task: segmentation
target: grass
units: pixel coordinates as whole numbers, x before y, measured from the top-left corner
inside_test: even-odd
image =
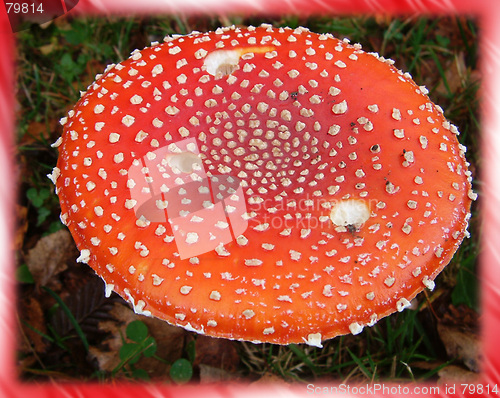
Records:
[[[19,102],[17,140],[17,162],[19,170],[19,205],[27,209],[27,216],[19,222],[25,226],[22,243],[18,248],[19,260],[43,236],[60,228],[58,202],[50,182],[47,178],[57,160],[57,152],[49,146],[62,132],[57,122],[72,106],[98,73],[108,64],[123,61],[133,49],[143,47],[167,34],[185,34],[193,30],[208,30],[229,24],[256,25],[269,21],[276,26],[307,26],[314,32],[330,32],[340,38],[347,37],[362,44],[365,51],[375,51],[396,61],[397,67],[410,72],[416,81],[427,86],[432,99],[446,110],[446,115],[461,130],[460,141],[468,147],[468,156],[473,174],[476,178],[475,189],[481,192],[479,147],[480,127],[478,107],[478,28],[474,21],[458,17],[434,18],[412,16],[395,19],[384,16],[367,16],[340,18],[326,16],[306,17],[291,15],[270,21],[262,17],[229,16],[197,18],[188,18],[184,16],[131,18],[86,18],[71,20],[60,19],[44,27],[34,26],[18,34],[17,98]],[[454,360],[446,355],[436,333],[436,325],[448,305],[465,305],[478,311],[477,264],[480,234],[477,203],[471,221],[471,239],[466,240],[451,263],[438,279],[435,291],[420,297],[419,308],[390,316],[357,336],[344,336],[325,342],[322,349],[301,345],[279,346],[267,344],[236,343],[240,358],[234,377],[252,380],[270,374],[287,381],[326,380],[340,380],[344,382],[368,382],[381,380],[408,381],[433,380],[442,367]],[[30,380],[53,378],[64,374],[71,378],[81,378],[76,367],[66,364],[58,366],[49,355],[36,354],[38,359],[31,367],[22,368],[23,378]],[[29,325],[32,314],[19,312],[22,323],[53,344],[62,344],[69,356],[83,355],[81,351],[51,335],[50,327],[43,331]],[[18,266],[22,275],[20,297],[44,294],[36,290],[21,259]],[[87,350],[90,343],[75,318],[70,318],[81,342]],[[149,353],[141,340],[125,344],[141,353]],[[173,369],[185,377],[187,366],[184,362]],[[61,305],[59,296],[51,290],[50,294]],[[130,364],[130,359],[124,352],[122,360]],[[114,375],[98,376],[105,381]],[[92,379],[93,375],[86,373],[83,377]]]
[[[270,372],[279,376],[286,380],[304,381],[313,380],[335,380],[343,382],[371,382],[384,380],[407,381],[427,380],[433,377],[446,362],[430,369],[412,368],[415,363],[436,361],[437,357],[433,340],[420,320],[418,311],[407,311],[384,319],[372,328],[367,330],[362,337],[344,336],[324,342],[322,349],[301,345],[282,346],[242,344],[245,351],[245,357],[249,359],[246,365],[253,373],[264,374]]]

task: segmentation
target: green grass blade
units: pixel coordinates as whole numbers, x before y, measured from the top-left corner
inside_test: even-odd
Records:
[[[89,349],[89,344],[85,335],[78,322],[74,316],[71,311],[60,297],[59,295],[58,295],[48,287],[43,287],[43,289],[53,297],[64,312],[68,317],[75,330],[82,342],[84,346],[87,353]]]
[[[434,61],[437,69],[441,78],[447,93],[447,95],[450,99],[453,95],[453,93],[451,90],[446,77],[444,69],[434,50],[429,45],[428,49],[429,53]]]
[[[289,347],[292,352],[301,360],[316,374],[318,373],[318,369],[317,368],[305,353],[295,344],[290,344]]]
[[[364,364],[361,358],[357,357],[350,349],[346,347],[346,349],[349,354],[353,360],[367,378],[371,380],[373,379],[374,375]]]

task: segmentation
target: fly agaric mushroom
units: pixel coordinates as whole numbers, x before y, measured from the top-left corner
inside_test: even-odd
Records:
[[[65,131],[56,143],[61,155],[51,176],[60,199],[63,223],[69,228],[81,253],[78,261],[88,263],[106,283],[107,295],[113,290],[130,302],[138,313],[157,317],[192,331],[218,337],[283,344],[303,342],[320,347],[323,340],[347,333],[357,334],[383,317],[406,308],[421,290],[434,287],[434,279],[452,257],[466,234],[473,191],[464,147],[457,142],[457,130],[408,74],[397,70],[389,60],[326,34],[316,34],[304,29],[263,27],[223,28],[213,32],[167,37],[164,42],[132,53],[129,59],[105,69],[62,122]]]

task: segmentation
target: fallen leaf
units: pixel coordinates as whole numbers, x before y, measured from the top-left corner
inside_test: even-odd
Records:
[[[394,19],[392,15],[385,13],[378,13],[374,15],[375,22],[379,25],[386,27],[390,25],[390,24]]]
[[[29,251],[26,257],[26,263],[34,279],[37,286],[46,286],[51,280],[55,282],[54,277],[61,272],[67,269],[67,262],[71,259],[75,259],[75,248],[73,240],[69,232],[63,229],[42,238],[38,241],[34,248]]]
[[[443,365],[443,361],[427,361],[424,360],[420,361],[413,361],[409,364],[410,368],[414,368],[426,370],[433,370]]]
[[[465,60],[465,56],[464,51],[456,54],[455,58],[449,62],[446,66],[445,73],[446,82],[451,93],[458,92],[465,84],[467,80],[467,68]],[[442,80],[436,89],[436,92],[442,95],[447,95],[448,91],[443,81]]]
[[[122,336],[126,335],[125,331],[128,324],[134,320],[136,320],[136,316],[132,310],[128,306],[121,303],[115,303],[113,309],[109,312],[115,320],[107,320],[99,323],[99,328],[103,331],[108,333],[109,337],[103,340],[99,346],[91,346],[89,349],[89,353],[98,363],[100,370],[107,372],[112,372],[120,363],[119,351],[123,344]]]
[[[117,368],[121,361],[119,356],[119,352],[124,343],[123,337],[126,339],[126,328],[129,323],[138,319],[145,323],[148,328],[148,333],[156,340],[157,348],[155,356],[165,360],[161,361],[156,358],[151,358],[143,357],[135,364],[135,368],[146,370],[151,379],[164,379],[171,364],[182,356],[184,345],[185,330],[181,328],[173,326],[161,320],[137,315],[126,303],[119,302],[115,304],[110,313],[115,320],[113,321],[104,321],[99,323],[99,327],[104,331],[109,333],[109,337],[103,340],[99,346],[91,346],[89,350],[90,354],[98,363],[99,367],[102,371],[111,372]]]
[[[223,369],[227,371],[235,371],[239,363],[239,356],[234,341],[225,339],[214,338],[201,335],[196,338],[196,357],[193,365],[207,365],[216,368]]]
[[[148,328],[150,334],[156,341],[157,345],[156,356],[164,360],[163,362],[155,358],[150,358],[144,357],[139,360],[137,367],[147,370],[151,379],[164,379],[172,363],[183,356],[185,339],[188,334],[184,329],[170,324],[157,318],[151,318],[143,316],[137,316],[140,320],[144,322]]]
[[[47,344],[41,333],[46,334],[47,332],[45,325],[45,320],[42,308],[39,302],[33,296],[20,301],[20,314],[22,314],[21,323],[22,333],[26,338],[21,340],[23,352],[30,352],[29,344],[38,353],[44,353],[47,347]]]
[[[450,305],[448,311],[438,323],[437,328],[439,336],[445,347],[448,356],[456,359],[460,361],[470,370],[474,372],[479,372],[481,360],[480,339],[477,329],[479,322],[477,313],[465,306],[455,307]]]
[[[67,307],[82,330],[88,337],[98,334],[102,332],[99,327],[99,323],[112,318],[110,312],[114,304],[114,300],[105,297],[104,290],[104,284],[101,278],[96,276],[87,280],[82,280],[85,282],[82,287],[74,290],[64,300]],[[54,330],[59,336],[64,337],[70,334],[74,331],[74,324],[65,311],[59,306],[51,316],[51,323]]]
[[[53,42],[39,47],[39,51],[44,55],[48,55],[57,50],[59,46],[58,45],[57,43]]]
[[[26,206],[22,206],[16,203],[15,210],[17,222],[16,230],[14,234],[14,249],[16,252],[22,248],[24,242],[24,238],[28,228],[27,216],[28,210]]]
[[[200,373],[199,377],[201,383],[217,383],[230,380],[234,381],[234,377],[231,373],[219,368],[213,367],[208,365],[200,364],[199,367]]]
[[[19,145],[24,146],[34,145],[44,141],[50,141],[52,132],[57,128],[58,121],[53,118],[47,122],[43,122],[33,121],[28,124],[26,133],[22,136]]]
[[[447,353],[449,357],[459,360],[469,369],[475,372],[480,372],[481,355],[480,350],[479,337],[469,331],[465,331],[456,327],[438,324],[438,333],[445,347]]]
[[[474,383],[478,376],[476,373],[467,370],[462,367],[454,365],[450,365],[445,367],[438,371],[439,380],[438,381],[439,384],[444,384],[458,382],[463,383],[465,382],[470,383]]]

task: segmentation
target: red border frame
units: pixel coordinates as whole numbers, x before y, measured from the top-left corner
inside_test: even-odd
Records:
[[[362,13],[409,14],[465,14],[478,17],[481,31],[481,65],[483,78],[482,97],[482,144],[483,173],[481,180],[483,221],[481,266],[482,300],[482,333],[483,361],[480,382],[492,386],[500,382],[500,357],[498,347],[498,332],[500,324],[500,246],[497,242],[500,223],[500,181],[497,176],[500,169],[500,96],[500,72],[500,2],[495,0],[290,0],[283,1],[275,0],[176,0],[166,1],[144,0],[81,0],[71,13],[80,14],[106,14],[163,12],[167,13],[180,12],[192,14],[203,13],[245,13],[290,14],[298,12],[305,14],[330,13],[335,14]],[[0,397],[105,397],[196,397],[252,397],[258,394],[262,397],[272,396],[295,397],[323,395],[334,396],[338,395],[317,390],[316,394],[305,385],[291,386],[276,384],[253,386],[242,386],[236,384],[174,387],[154,384],[140,385],[52,384],[40,385],[21,384],[16,378],[15,357],[15,343],[17,323],[15,313],[15,281],[13,277],[13,256],[11,251],[12,211],[15,202],[13,169],[10,158],[14,127],[14,107],[15,35],[11,33],[6,13],[0,5],[0,46],[2,53],[0,60],[0,185],[0,243],[3,247],[0,265],[0,381]],[[442,387],[439,393],[423,394],[412,390],[410,394],[398,393],[396,384],[391,386],[396,389],[374,392],[367,391],[357,395],[388,396],[470,396],[474,394],[463,394],[458,384],[454,394]],[[423,389],[428,386],[418,386]]]

